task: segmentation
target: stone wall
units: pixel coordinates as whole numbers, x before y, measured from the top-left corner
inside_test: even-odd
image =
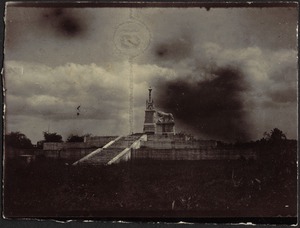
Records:
[[[173,122],[165,122],[159,123],[160,122],[156,123],[156,134],[162,135],[163,134],[169,134],[174,135],[175,133],[175,123]]]
[[[117,136],[96,136],[92,137],[86,137],[84,141],[85,142],[60,142],[62,143],[48,142],[43,144],[43,152],[38,154],[44,156],[47,158],[60,159],[64,159],[70,162],[73,162],[78,160],[90,153],[98,148],[101,148],[108,143],[113,140],[117,138]]]
[[[129,153],[128,158],[135,159],[141,159],[146,158],[168,160],[194,160],[237,159],[243,157],[247,159],[256,158],[256,153],[251,149],[241,149],[243,150],[219,148],[216,141],[212,140],[187,140],[186,136],[178,135],[145,135],[144,139],[139,141],[139,149],[135,148]],[[63,159],[74,161],[78,160],[95,150],[97,148],[101,148],[109,142],[117,138],[116,136],[101,136],[97,137],[86,137],[85,142],[63,143],[44,143],[44,147],[42,153],[38,153],[48,158]],[[133,135],[124,137],[112,145],[111,148],[128,148],[139,136]]]
[[[78,148],[82,149],[87,148],[95,148],[95,146],[87,143],[81,142],[64,142],[60,143],[48,142],[49,143],[44,143],[43,148],[45,150],[57,150],[70,149],[74,149]]]
[[[209,148],[213,148],[217,147],[217,142],[213,140],[192,140],[186,141],[184,137],[175,135],[159,135],[161,136],[155,135],[148,135],[147,137],[147,141],[143,141],[141,144],[142,149],[143,148],[162,149],[198,149]]]
[[[95,148],[68,148],[70,149],[56,150],[44,150],[42,154],[38,154],[44,156],[47,158],[58,159],[62,159],[66,160],[70,162],[74,162],[78,160],[95,150]]]
[[[85,137],[85,143],[90,147],[102,147],[111,141],[116,139],[119,136],[92,136],[88,137]]]
[[[100,148],[116,138],[118,137],[116,136],[97,136],[93,137],[87,137],[85,138],[85,142],[47,142],[43,144],[43,149],[46,150],[55,150],[72,149],[76,149],[95,148]]]
[[[250,149],[237,150],[231,149],[218,149],[214,148],[208,149],[157,149],[141,148],[136,150],[132,150],[131,159],[145,159],[168,160],[214,160],[229,159],[231,160],[244,158],[247,159],[256,159],[256,154],[254,150]]]

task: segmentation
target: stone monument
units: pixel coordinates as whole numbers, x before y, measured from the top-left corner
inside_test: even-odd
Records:
[[[151,96],[152,89],[151,87],[147,90],[149,90],[149,97],[146,103],[145,118],[143,132],[147,134],[158,134],[156,135],[169,134],[174,135],[175,133],[175,123],[173,115],[170,113],[166,113],[161,111],[155,110],[153,100]]]
[[[156,111],[157,118],[156,127],[156,134],[169,134],[174,135],[175,133],[175,124],[173,115],[171,113],[167,113],[160,111]]]

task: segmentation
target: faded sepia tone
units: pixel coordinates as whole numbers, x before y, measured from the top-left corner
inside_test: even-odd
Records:
[[[144,217],[159,216],[162,210],[170,217],[257,217],[296,216],[296,182],[297,118],[297,30],[298,8],[292,4],[258,7],[226,7],[226,5],[193,7],[125,7],[93,5],[44,5],[8,4],[6,10],[5,52],[4,69],[6,141],[7,189],[16,189],[22,185],[26,189],[24,194],[8,191],[5,197],[7,217],[70,217],[134,217],[140,213]],[[28,183],[9,182],[11,175],[19,168],[28,174],[32,171],[36,186],[47,186],[42,177],[49,175],[53,182],[57,174],[62,179],[54,188],[59,198],[53,199],[54,191],[36,196],[45,199],[50,197],[58,206],[50,203],[48,211],[37,212],[41,202],[30,195]],[[17,147],[12,137],[27,143]],[[269,211],[264,210],[273,203],[273,197],[279,200]],[[274,189],[276,196],[268,197],[268,193]],[[32,208],[25,200],[34,202]],[[80,188],[74,183],[85,183]],[[58,168],[51,173],[51,167]]]

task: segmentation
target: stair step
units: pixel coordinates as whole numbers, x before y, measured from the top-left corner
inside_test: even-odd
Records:
[[[82,164],[88,164],[93,165],[106,164],[119,154],[125,149],[129,147],[137,140],[142,136],[139,135],[131,135],[123,137],[122,137],[108,147],[103,149],[98,153],[95,153],[97,154],[91,156],[85,160],[80,163]]]

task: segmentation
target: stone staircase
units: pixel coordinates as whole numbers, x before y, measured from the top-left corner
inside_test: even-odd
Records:
[[[94,151],[73,164],[74,165],[80,164],[89,165],[111,164],[118,160],[124,153],[124,152],[128,152],[128,151],[132,145],[139,141],[141,137],[141,135],[129,135],[127,136],[119,137],[102,148],[100,148]]]

